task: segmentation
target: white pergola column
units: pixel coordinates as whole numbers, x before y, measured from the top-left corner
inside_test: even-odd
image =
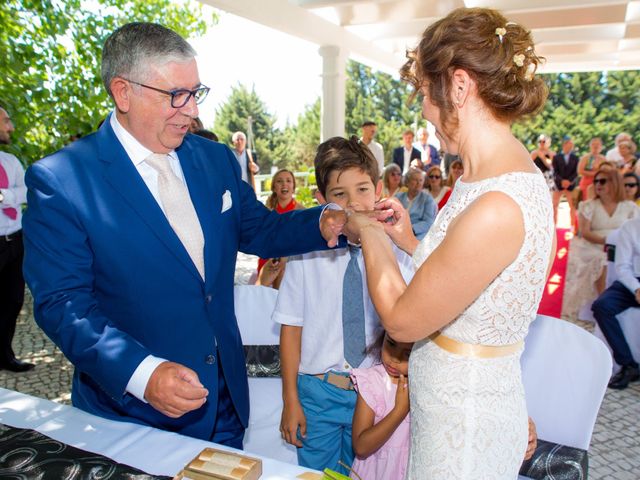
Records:
[[[321,117],[321,124],[320,141],[322,142],[334,136],[344,136],[345,126],[346,64],[346,56],[344,50],[337,46],[333,45],[324,45],[319,48],[319,53],[322,57],[323,61],[322,82]]]

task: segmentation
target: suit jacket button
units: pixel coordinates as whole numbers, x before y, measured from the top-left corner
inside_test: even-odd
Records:
[[[215,356],[213,355],[207,355],[205,359],[205,363],[211,365],[215,363]]]
[[[205,301],[207,304],[211,303],[212,299],[212,295],[210,295],[212,294],[206,295],[205,300]]]

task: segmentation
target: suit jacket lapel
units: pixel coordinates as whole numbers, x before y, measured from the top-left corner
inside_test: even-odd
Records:
[[[100,159],[104,164],[104,178],[123,198],[155,235],[160,242],[164,244],[173,256],[182,263],[200,280],[200,275],[183,245],[171,227],[167,219],[114,133],[110,125],[110,121],[108,117],[98,132],[99,154]]]

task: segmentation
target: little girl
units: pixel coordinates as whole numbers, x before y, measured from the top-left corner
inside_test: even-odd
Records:
[[[266,201],[266,205],[270,210],[274,210],[280,214],[293,210],[304,209],[303,205],[298,204],[293,197],[296,187],[295,178],[292,172],[286,169],[282,169],[273,174],[271,186],[272,193]],[[268,260],[260,258],[258,261],[258,278],[256,284],[260,285],[271,286],[277,289],[284,273],[284,267],[286,259],[281,259],[277,258]]]
[[[400,480],[404,478],[407,467],[410,439],[409,395],[407,374],[409,357],[413,344],[409,343],[396,342],[383,331],[371,350],[378,350],[380,363],[368,369],[352,369],[351,376],[358,394],[352,426],[352,440],[355,457],[352,467],[351,478],[386,480]]]

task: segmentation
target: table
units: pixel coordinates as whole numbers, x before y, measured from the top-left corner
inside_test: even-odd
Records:
[[[154,475],[174,475],[188,462],[205,447],[213,447],[230,451],[238,451],[227,447],[166,431],[127,422],[118,422],[93,415],[71,406],[63,405],[10,390],[0,388],[0,423],[15,427],[33,429],[56,440],[81,449],[106,456],[117,462],[126,464]],[[247,453],[262,460],[263,472],[261,480],[288,480],[310,470],[298,466]]]

